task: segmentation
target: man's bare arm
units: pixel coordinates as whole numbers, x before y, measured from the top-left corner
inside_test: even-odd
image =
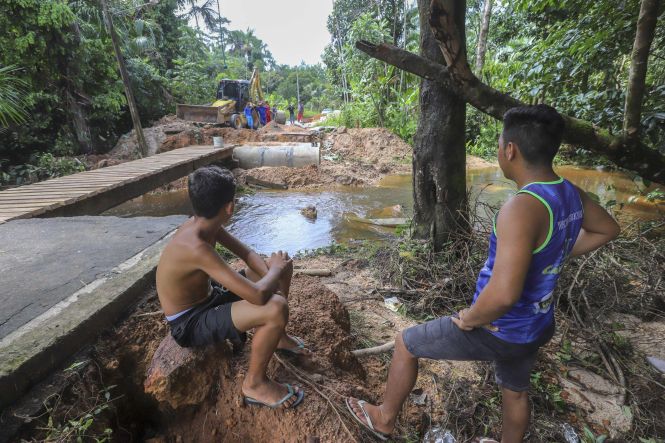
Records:
[[[255,305],[264,305],[277,290],[283,270],[289,265],[290,261],[287,254],[280,253],[274,253],[269,260],[270,265],[266,274],[257,282],[253,282],[239,274],[223,261],[212,247],[207,244],[203,244],[198,249],[197,253],[200,269],[213,279],[221,284],[240,297]]]
[[[527,195],[517,195],[502,208],[498,216],[496,225],[497,235],[497,248],[494,266],[491,277],[475,304],[469,309],[461,312],[460,319],[454,319],[460,328],[468,330],[489,324],[504,315],[521,297],[526,277],[532,258],[533,251],[539,246],[538,242],[543,235],[543,226],[548,226],[549,220],[549,214],[545,207],[537,200]]]
[[[607,211],[589,197],[585,192],[578,188],[582,202],[584,214],[582,228],[571,252],[571,256],[578,256],[592,251],[615,239],[620,234],[620,228],[618,224]]]
[[[223,246],[245,262],[250,269],[263,278],[268,272],[268,266],[262,257],[222,227],[219,229],[216,240]]]

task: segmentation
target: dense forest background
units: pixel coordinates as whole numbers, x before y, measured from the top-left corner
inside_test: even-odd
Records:
[[[359,39],[388,43],[418,53],[419,23],[415,2],[408,0],[336,0],[327,24],[332,40],[323,53],[321,65],[286,66],[277,64],[266,44],[249,30],[234,30],[215,0],[117,0],[109,1],[144,127],[175,110],[175,103],[211,103],[217,82],[222,78],[248,78],[254,66],[260,69],[268,100],[283,107],[296,101],[296,74],[299,78],[301,99],[312,114],[327,108],[341,109],[341,114],[326,124],[367,127],[386,126],[411,143],[416,130],[420,78],[369,57],[354,48]],[[0,0],[0,184],[17,183],[34,174],[57,175],[82,168],[75,156],[107,152],[132,125],[111,44],[97,0]],[[638,0],[495,0],[492,4],[486,54],[476,74],[490,85],[528,103],[547,102],[562,111],[616,132],[621,130],[630,59],[640,5]],[[643,139],[665,152],[665,26],[659,25],[651,48],[642,116]],[[469,107],[467,123],[467,151],[481,156],[493,156],[500,124]],[[475,60],[485,0],[467,1],[467,53]],[[578,161],[603,161],[597,156],[572,146],[569,153]]]

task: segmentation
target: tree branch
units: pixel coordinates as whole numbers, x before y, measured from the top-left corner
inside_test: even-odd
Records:
[[[364,356],[375,355],[391,351],[395,347],[395,342],[394,340],[381,345],[369,348],[360,349],[351,351],[354,356],[359,357]]]
[[[467,80],[461,80],[460,76],[453,77],[449,68],[429,60],[421,56],[387,44],[376,45],[366,41],[357,41],[356,47],[370,56],[426,79],[439,82],[479,110],[501,121],[504,113],[511,108],[526,104],[483,83],[468,70],[471,75]],[[562,115],[566,123],[564,142],[583,147],[589,150],[606,156],[618,166],[634,171],[645,178],[665,185],[665,156],[643,144],[629,145],[623,136],[612,135],[609,131],[599,128],[590,122],[582,120],[566,115]]]
[[[626,93],[623,130],[628,142],[636,143],[639,139],[642,103],[644,93],[648,59],[651,45],[654,37],[657,18],[661,0],[642,0],[632,52],[629,76]]]

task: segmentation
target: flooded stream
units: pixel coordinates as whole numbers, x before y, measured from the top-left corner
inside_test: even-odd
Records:
[[[228,227],[229,231],[259,252],[266,253],[281,249],[293,253],[328,246],[334,242],[344,243],[354,239],[385,239],[394,234],[394,228],[376,226],[358,221],[363,218],[411,217],[413,208],[411,175],[385,177],[377,187],[339,187],[321,190],[259,191],[254,194],[240,197],[235,214]],[[623,174],[567,166],[557,168],[557,172],[585,190],[596,194],[602,203],[615,200],[615,213],[621,222],[626,223],[636,219],[647,220],[656,218],[665,211],[665,205],[646,202],[644,198],[630,199],[638,194],[638,185]],[[186,189],[160,194],[147,194],[110,210],[103,214],[126,217],[139,216],[160,216],[192,213]],[[467,181],[473,199],[498,206],[515,192],[515,185],[504,178],[498,167],[468,170]],[[301,214],[300,209],[313,204],[317,209],[317,218],[312,221]]]

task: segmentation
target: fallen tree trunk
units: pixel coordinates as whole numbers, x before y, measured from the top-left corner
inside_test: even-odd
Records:
[[[418,55],[391,45],[383,44],[378,45],[365,41],[357,41],[356,47],[370,56],[427,79],[437,81],[451,90],[479,110],[501,121],[504,113],[509,109],[526,104],[483,83],[472,74],[463,80],[458,77],[453,77],[450,70],[445,66],[431,61]],[[665,185],[665,155],[641,143],[630,145],[623,135],[615,135],[604,129],[597,127],[593,123],[562,114],[566,124],[563,140],[567,144],[577,145],[594,152],[604,155],[618,166],[635,172],[644,178]]]

